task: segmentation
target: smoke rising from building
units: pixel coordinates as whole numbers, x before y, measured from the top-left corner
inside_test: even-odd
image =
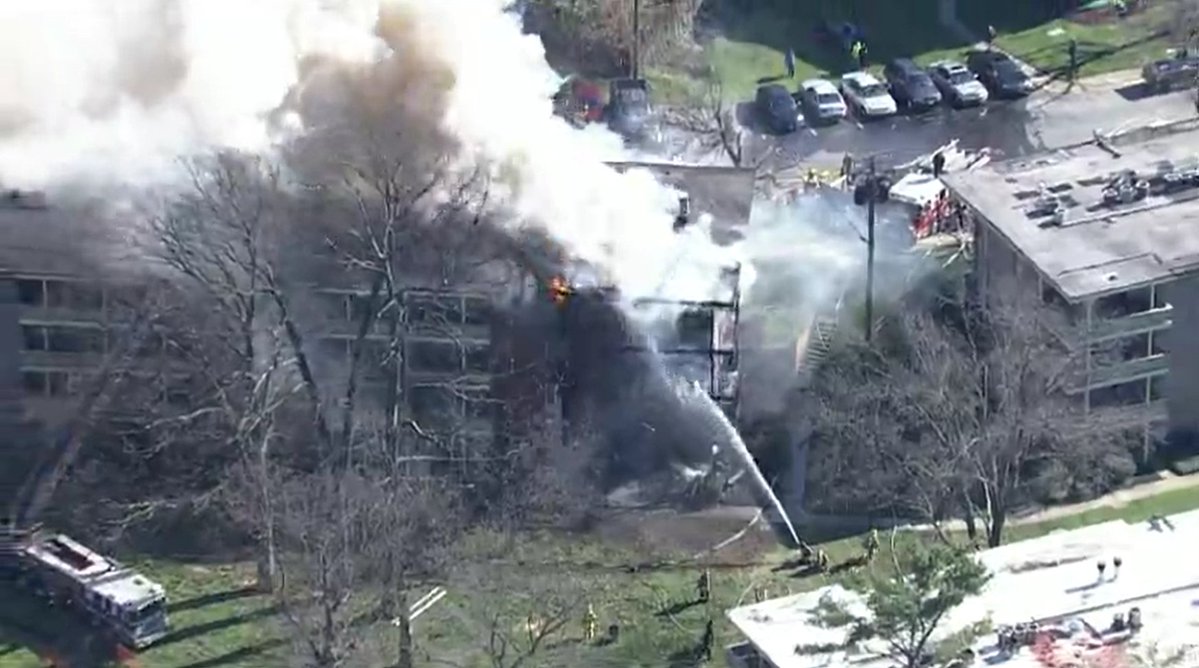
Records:
[[[550,98],[559,80],[546,63],[539,37],[523,34],[517,15],[505,11],[509,0],[129,0],[117,3],[100,0],[17,0],[0,6],[0,90],[0,182],[10,187],[171,183],[180,156],[228,148],[264,153],[328,120],[299,113],[298,97],[317,98],[329,93],[330,71],[352,75],[349,80],[371,84],[354,91],[377,113],[394,113],[410,136],[450,137],[456,146],[452,158],[463,171],[484,166],[492,177],[490,202],[516,226],[541,227],[579,260],[599,269],[627,295],[652,294],[667,282],[676,291],[700,298],[718,274],[689,251],[687,263],[674,262],[680,240],[671,230],[679,195],[637,169],[620,175],[603,163],[622,156],[620,139],[599,128],[579,132],[552,114]]]

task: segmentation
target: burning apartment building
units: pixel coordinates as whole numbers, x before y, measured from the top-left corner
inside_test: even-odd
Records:
[[[555,301],[548,283],[553,276],[510,261],[491,268],[485,281],[447,284],[413,278],[398,297],[402,319],[381,318],[359,332],[371,291],[365,280],[332,261],[311,276],[294,316],[305,324],[305,346],[331,388],[343,388],[341,375],[357,352],[363,360],[358,394],[365,410],[386,403],[386,387],[397,386],[405,417],[447,446],[429,460],[434,469],[468,469],[472,460],[487,458],[497,441],[523,437],[530,429],[550,427],[568,438],[584,429],[599,429],[612,447],[613,468],[623,477],[648,475],[678,462],[694,467],[710,460],[713,425],[705,425],[685,398],[697,387],[730,416],[736,416],[738,288],[735,267],[724,275],[728,291],[711,301],[693,302],[618,297],[606,290],[582,290]],[[5,442],[24,456],[9,461],[32,459],[70,419],[82,393],[113,351],[122,309],[136,283],[111,270],[122,261],[97,260],[94,250],[82,251],[93,233],[98,250],[115,245],[72,208],[57,206],[38,193],[16,193],[0,205],[0,329],[6,341],[0,371]],[[644,168],[681,193],[677,224],[686,225],[692,217],[710,216],[713,234],[732,239],[748,221],[753,199],[753,171],[737,169],[621,164],[616,169]],[[186,378],[177,387],[156,380],[163,402],[183,404],[189,400]],[[620,303],[653,310],[661,327],[646,332],[643,318],[635,325]],[[115,417],[127,408],[118,397],[104,413]],[[145,347],[161,358],[173,354],[164,343]]]

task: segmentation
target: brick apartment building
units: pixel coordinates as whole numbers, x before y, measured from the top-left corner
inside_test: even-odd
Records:
[[[1044,303],[1055,306],[1070,346],[1080,347],[1086,356],[1073,390],[1086,412],[1101,410],[1132,428],[1145,428],[1146,444],[1169,433],[1186,438],[1199,428],[1199,338],[1199,231],[1194,227],[1199,210],[1199,189],[1173,177],[1194,168],[1199,150],[1199,130],[1192,127],[1139,131],[1106,147],[1089,144],[992,164],[974,171],[949,174],[944,179],[953,196],[967,206],[975,218],[975,277],[983,295],[1002,282],[1038,292]],[[1103,190],[1112,179],[1128,171],[1151,186],[1147,195],[1126,203],[1104,204]]]
[[[114,323],[114,307],[133,286],[109,279],[83,256],[64,249],[87,246],[87,236],[99,230],[36,193],[11,193],[0,201],[0,432],[14,436],[5,440],[4,448],[37,448],[69,414],[73,401],[110,348],[107,332]],[[380,396],[385,374],[399,373],[405,413],[427,430],[443,432],[462,462],[497,438],[497,429],[545,411],[551,416],[560,411],[560,397],[553,391],[552,346],[522,330],[505,312],[522,304],[549,304],[543,285],[514,267],[500,288],[481,286],[453,290],[415,287],[403,293],[404,316],[398,365],[366,363],[360,383],[363,403]],[[312,309],[318,315],[313,355],[324,373],[334,373],[348,365],[367,289],[333,280],[310,288]],[[732,226],[747,224],[753,195],[753,171],[648,165],[660,178],[691,195],[695,213],[708,212]],[[700,375],[722,391],[722,404],[732,400],[729,379],[732,350],[727,323],[717,331],[718,317],[704,318],[707,346],[694,343],[705,335],[689,334],[690,356],[713,367]],[[391,337],[387,323],[378,322],[367,335],[366,360],[384,360]],[[187,401],[177,389],[162,386],[163,400]],[[621,164],[620,170],[639,165]]]

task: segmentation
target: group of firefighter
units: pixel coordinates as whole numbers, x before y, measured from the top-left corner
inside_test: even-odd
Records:
[[[816,572],[827,573],[831,567],[828,555],[823,549],[813,547],[800,543],[798,565],[808,568],[814,568]],[[600,620],[593,606],[588,604],[582,620],[583,641],[591,643],[597,641]],[[715,641],[713,616],[709,612],[699,646],[698,658],[708,661],[712,661],[712,647]],[[706,605],[711,601],[712,587],[712,572],[706,568],[698,576],[695,584],[696,594],[695,604]],[[872,529],[863,539],[862,543],[865,565],[872,562],[880,547],[879,535],[876,529]],[[768,589],[760,584],[753,587],[754,603],[761,603],[769,597]],[[609,624],[607,642],[613,642],[617,640],[619,632],[618,624]],[[534,640],[536,623],[534,615],[530,614],[528,624],[531,644]]]

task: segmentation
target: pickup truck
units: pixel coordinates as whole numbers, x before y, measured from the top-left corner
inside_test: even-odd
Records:
[[[1199,73],[1199,56],[1181,54],[1171,58],[1159,60],[1146,64],[1142,70],[1142,76],[1146,85],[1154,91],[1165,91],[1180,85],[1189,85],[1194,83]]]

